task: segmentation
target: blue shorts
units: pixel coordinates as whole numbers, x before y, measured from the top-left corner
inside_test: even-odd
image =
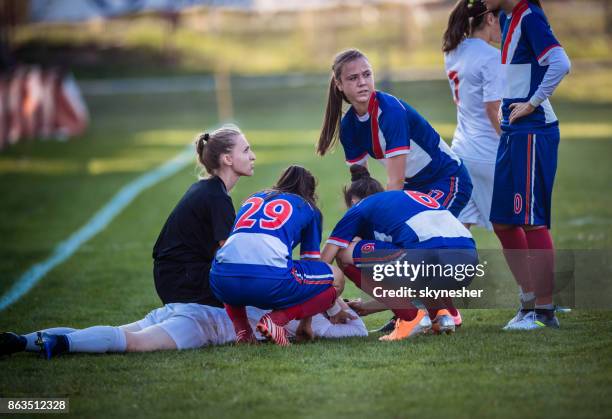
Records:
[[[371,265],[377,263],[383,263],[395,260],[402,256],[404,252],[397,252],[393,250],[400,250],[399,247],[389,242],[385,242],[377,240],[361,240],[354,246],[352,257],[355,266],[359,268]]]
[[[551,207],[552,193],[557,164],[558,147],[560,138],[558,130],[545,134],[509,133],[503,133],[499,145],[495,170],[494,183],[490,221],[496,223],[518,225],[545,225],[550,229],[551,221]]]
[[[214,294],[220,301],[233,306],[253,306],[263,309],[283,309],[303,303],[333,286],[333,273],[330,266],[323,262],[317,261],[293,261],[293,266],[286,276],[281,277],[233,276],[220,275],[210,272],[210,285]]]
[[[424,184],[412,184],[407,178],[404,184],[404,189],[409,190],[414,190],[431,195],[433,197],[456,217],[458,217],[460,213],[469,202],[473,188],[471,179],[465,165],[461,164],[453,174],[437,181]]]

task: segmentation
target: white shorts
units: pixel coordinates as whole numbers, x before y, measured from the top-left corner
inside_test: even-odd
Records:
[[[231,322],[224,309],[195,303],[171,303],[152,311],[143,319],[137,322],[142,329],[155,325],[161,327],[174,341],[178,350],[198,348],[209,345],[221,345],[235,340],[235,333]]]
[[[171,303],[152,311],[143,319],[137,322],[141,329],[155,325],[161,327],[173,340],[179,350],[198,348],[211,345],[220,345],[234,342],[236,337],[232,322],[224,309],[193,303]],[[326,338],[360,336],[367,336],[367,329],[360,317],[345,324],[332,325],[326,317],[320,314],[313,317],[312,326],[315,337]],[[264,340],[255,329],[257,322],[269,311],[247,306],[247,316],[250,324],[255,333],[258,340]],[[299,322],[291,321],[286,327],[289,336],[294,336]],[[351,314],[357,315],[350,310]]]
[[[471,177],[473,188],[471,197],[468,203],[457,218],[463,223],[477,225],[490,230],[494,229],[489,219],[491,209],[495,168],[495,162],[481,162],[466,160],[463,161]]]

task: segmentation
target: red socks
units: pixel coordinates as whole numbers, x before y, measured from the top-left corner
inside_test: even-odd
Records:
[[[233,324],[236,334],[243,330],[252,331],[247,317],[246,310],[244,306],[239,307],[235,306],[231,306],[224,303],[225,309]]]
[[[348,277],[360,290],[361,288],[361,271],[360,269],[353,265],[345,265],[343,271],[344,275]]]
[[[496,229],[495,232],[501,243],[507,263],[516,281],[519,285],[524,293],[534,291],[530,280],[529,261],[528,252],[529,246],[525,232],[522,227],[517,226],[507,229]]]
[[[323,292],[300,304],[281,310],[275,310],[270,313],[270,317],[274,323],[280,326],[285,326],[290,321],[296,319],[300,319],[318,314],[330,308],[334,303],[336,299],[336,290],[334,287],[330,287]]]
[[[536,300],[535,302],[536,306],[547,306],[552,305],[552,295],[554,288],[554,247],[552,237],[549,230],[544,228],[526,231],[526,238],[529,245],[531,259],[530,268],[534,284]]]

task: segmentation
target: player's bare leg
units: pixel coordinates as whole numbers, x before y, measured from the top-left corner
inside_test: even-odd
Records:
[[[130,352],[147,352],[165,350],[176,350],[177,348],[176,344],[170,336],[161,326],[153,325],[136,332],[125,332],[127,346],[125,351]]]

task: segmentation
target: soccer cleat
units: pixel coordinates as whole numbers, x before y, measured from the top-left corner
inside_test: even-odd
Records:
[[[456,329],[462,325],[462,317],[458,309],[457,311],[457,315],[456,316],[452,316],[455,326]]]
[[[389,333],[393,331],[395,327],[395,325],[397,318],[396,316],[393,316],[389,321],[379,328],[374,330],[370,331],[370,333]]]
[[[554,311],[557,313],[568,313],[572,311],[572,309],[568,307],[556,305],[554,307]]]
[[[432,323],[432,327],[431,329],[434,333],[439,334],[445,333],[448,334],[455,332],[455,322],[453,317],[446,309],[438,310],[438,311]]]
[[[525,315],[522,320],[516,322],[509,327],[504,328],[504,330],[533,330],[540,329],[548,327],[557,329],[560,327],[559,322],[553,311],[549,314],[538,313],[534,311],[531,311]]]
[[[238,344],[256,344],[257,342],[256,338],[252,331],[253,330],[249,330],[244,329],[240,331],[236,334],[236,338],[235,343]]]
[[[533,312],[533,310],[524,309],[520,307],[516,314],[506,325],[503,329],[504,330],[515,330],[514,328],[514,324],[515,324],[522,321],[526,316]]]
[[[37,339],[35,344],[40,347],[40,353],[45,359],[50,360],[51,358],[67,352],[68,352],[67,343],[66,339],[64,335],[55,335],[42,332],[37,332]]]
[[[13,353],[20,352],[24,351],[26,347],[27,341],[25,337],[11,332],[0,332],[0,355],[9,355]]]
[[[289,346],[290,344],[286,332],[284,328],[274,323],[269,315],[270,314],[265,314],[259,321],[256,327],[262,336],[280,346]]]
[[[432,323],[426,310],[419,309],[415,318],[409,321],[400,319],[398,318],[395,323],[395,329],[389,334],[379,338],[380,341],[394,341],[406,339],[417,335],[426,333],[432,328]]]

